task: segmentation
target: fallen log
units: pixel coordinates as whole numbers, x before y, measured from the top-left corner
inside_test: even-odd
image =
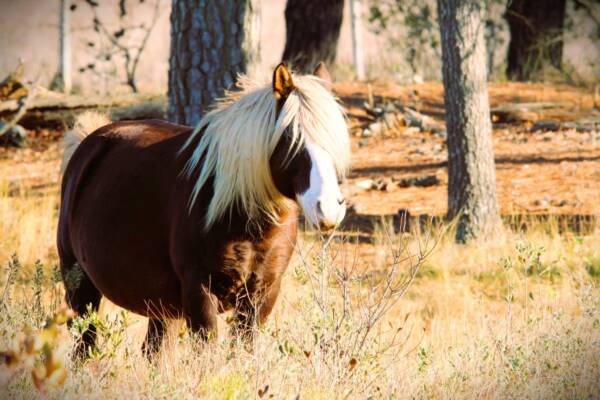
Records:
[[[423,114],[415,110],[405,106],[402,106],[401,109],[407,124],[410,127],[416,127],[424,131],[432,132],[439,135],[445,136],[446,130],[444,126],[437,123],[434,118]]]
[[[490,112],[493,123],[513,123],[532,122],[541,119],[544,110],[557,109],[568,109],[573,106],[568,103],[535,102],[534,102],[526,102],[522,103],[506,104],[498,107],[492,108]]]
[[[444,215],[430,215],[426,214],[412,215],[408,209],[400,209],[396,214],[376,215],[358,213],[350,209],[337,231],[349,233],[358,233],[368,235],[364,238],[369,241],[377,240],[374,237],[381,232],[381,226],[388,226],[394,233],[409,232],[414,228],[419,228],[421,232],[439,229],[449,222]],[[599,220],[597,215],[575,214],[509,214],[501,216],[505,226],[516,232],[524,232],[551,224],[562,234],[566,232],[581,234],[591,234],[596,228]],[[314,228],[304,222],[299,225],[307,233],[315,232]]]
[[[164,118],[166,109],[166,97],[158,95],[135,95],[131,94],[111,96],[93,96],[63,95],[47,91],[45,93],[41,93],[29,101],[27,109],[20,121],[21,125],[28,129],[51,128],[65,128],[72,125],[76,116],[83,111],[92,109],[109,114],[112,120]],[[20,104],[16,101],[11,100],[0,103],[0,118],[6,118],[18,110]]]

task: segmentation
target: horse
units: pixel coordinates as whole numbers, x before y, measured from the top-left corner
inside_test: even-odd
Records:
[[[195,128],[157,120],[110,122],[105,116],[95,113],[80,115],[72,131],[65,134],[61,198],[57,234],[57,246],[68,305],[80,316],[98,308],[102,295],[124,309],[150,318],[142,350],[152,355],[160,348],[167,323],[172,318],[184,318],[189,329],[204,340],[217,336],[217,315],[232,310],[232,332],[244,338],[251,337],[256,326],[263,323],[271,311],[279,294],[283,275],[295,247],[300,212],[312,226],[327,228],[338,225],[344,217],[346,204],[341,192],[339,179],[347,172],[350,155],[349,135],[343,110],[331,90],[331,77],[322,62],[311,75],[294,75],[283,63],[275,68],[272,81],[262,85],[240,76],[238,90],[228,92]],[[78,341],[75,354],[84,355],[95,345],[96,327],[90,326]]]

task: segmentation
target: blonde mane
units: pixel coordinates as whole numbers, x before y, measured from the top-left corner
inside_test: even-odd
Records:
[[[289,94],[278,116],[276,109],[276,101],[270,84],[260,86],[245,77],[241,77],[239,83],[241,91],[228,93],[218,104],[216,108],[202,119],[182,148],[187,148],[201,135],[191,156],[184,167],[184,173],[190,178],[199,168],[199,173],[190,198],[190,210],[193,206],[199,193],[210,178],[214,177],[214,193],[205,216],[204,226],[207,230],[223,215],[235,206],[246,213],[251,221],[264,214],[276,222],[279,214],[286,206],[285,197],[275,188],[269,165],[270,158],[285,130],[289,127],[293,144],[288,151],[288,160],[307,141],[311,141],[325,150],[332,158],[339,176],[345,174],[349,164],[349,140],[344,113],[336,100],[316,76],[293,76],[295,89]]]

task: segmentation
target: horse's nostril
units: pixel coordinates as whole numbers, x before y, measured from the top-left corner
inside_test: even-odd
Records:
[[[322,208],[321,205],[321,201],[317,201],[316,207],[317,215],[322,216],[323,216]]]
[[[325,221],[321,221],[318,226],[319,230],[324,232],[329,231],[331,231],[335,226],[336,225]]]
[[[345,198],[340,198],[337,200],[339,205],[343,205],[346,201]]]

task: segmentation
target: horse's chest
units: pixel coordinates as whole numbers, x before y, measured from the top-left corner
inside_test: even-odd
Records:
[[[225,310],[235,306],[240,299],[247,296],[254,297],[269,287],[278,275],[278,266],[274,265],[273,250],[249,241],[237,241],[226,244],[222,251],[219,270],[215,275],[215,281],[212,285],[214,293],[218,296]]]
[[[222,273],[228,277],[236,287],[240,286],[249,279],[251,275],[260,272],[262,262],[264,258],[264,251],[248,241],[242,241],[229,243],[224,247],[222,255]]]

